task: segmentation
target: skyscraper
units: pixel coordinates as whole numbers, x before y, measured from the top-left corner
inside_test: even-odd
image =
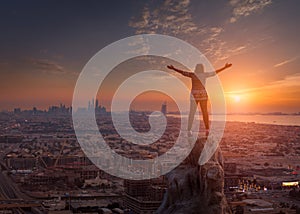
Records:
[[[167,105],[166,101],[162,104],[161,108],[161,112],[165,115],[167,114]]]
[[[95,108],[97,109],[99,107],[99,103],[98,99],[96,99]]]

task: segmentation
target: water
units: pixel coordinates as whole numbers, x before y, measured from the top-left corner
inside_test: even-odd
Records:
[[[246,122],[253,122],[257,123],[268,124],[283,125],[300,126],[300,115],[227,115],[226,117],[226,121]],[[215,115],[214,117],[216,121],[221,120],[222,116]],[[168,116],[172,116],[179,117],[179,115],[175,115],[171,114]],[[189,115],[182,115],[183,117],[187,117]]]
[[[232,121],[247,122],[251,122],[267,124],[286,125],[295,125],[300,126],[300,116],[294,115],[227,115],[227,121]]]

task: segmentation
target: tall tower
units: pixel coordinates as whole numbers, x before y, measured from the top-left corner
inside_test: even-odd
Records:
[[[99,106],[99,102],[98,99],[96,99],[95,107],[97,110]]]
[[[161,112],[165,115],[167,114],[167,105],[166,101],[162,104],[161,108]]]
[[[91,108],[91,103],[92,102],[88,101],[88,110],[92,109]]]

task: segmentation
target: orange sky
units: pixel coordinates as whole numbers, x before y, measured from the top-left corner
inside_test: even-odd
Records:
[[[71,5],[61,5],[57,7],[53,2],[18,5],[7,3],[2,8],[0,28],[6,31],[0,35],[1,48],[0,53],[0,110],[11,110],[17,107],[30,110],[34,106],[44,110],[53,105],[65,104],[71,105],[74,87],[81,71],[90,58],[105,46],[125,37],[145,33],[155,33],[173,36],[186,41],[200,50],[208,59],[216,69],[221,67],[227,62],[233,63],[232,68],[220,73],[219,77],[224,89],[228,112],[275,112],[279,111],[289,113],[300,112],[300,57],[299,2],[291,0],[281,1],[209,1],[204,4],[199,1],[177,1],[169,2],[162,0],[156,2],[148,1],[142,1],[138,4],[134,1],[119,2],[118,7],[112,2],[100,2],[90,5],[84,2]],[[127,77],[131,70],[142,71],[144,65],[134,66],[129,64],[127,72],[120,70],[111,75],[100,98],[102,104],[107,106],[117,84],[122,82],[122,78]],[[148,109],[160,109],[161,103],[167,99],[156,95],[148,96],[147,100],[141,97],[132,104],[135,108]],[[167,85],[167,79],[153,76],[152,80],[159,84],[160,81],[176,91],[176,86]],[[156,65],[152,64],[154,69],[170,72],[165,69],[166,62]],[[177,76],[189,86],[189,78]],[[169,110],[174,110],[173,104],[169,103]],[[187,99],[183,96],[182,101]]]

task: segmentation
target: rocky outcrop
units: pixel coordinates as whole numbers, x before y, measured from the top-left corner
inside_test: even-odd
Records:
[[[161,205],[157,211],[157,214],[197,214],[223,214],[230,213],[229,208],[228,210],[226,199],[223,192],[224,182],[223,161],[221,151],[219,147],[213,156],[205,165],[201,166],[198,165],[198,161],[202,150],[205,139],[198,139],[192,151],[183,163],[173,170],[167,175],[168,183],[168,188]]]

